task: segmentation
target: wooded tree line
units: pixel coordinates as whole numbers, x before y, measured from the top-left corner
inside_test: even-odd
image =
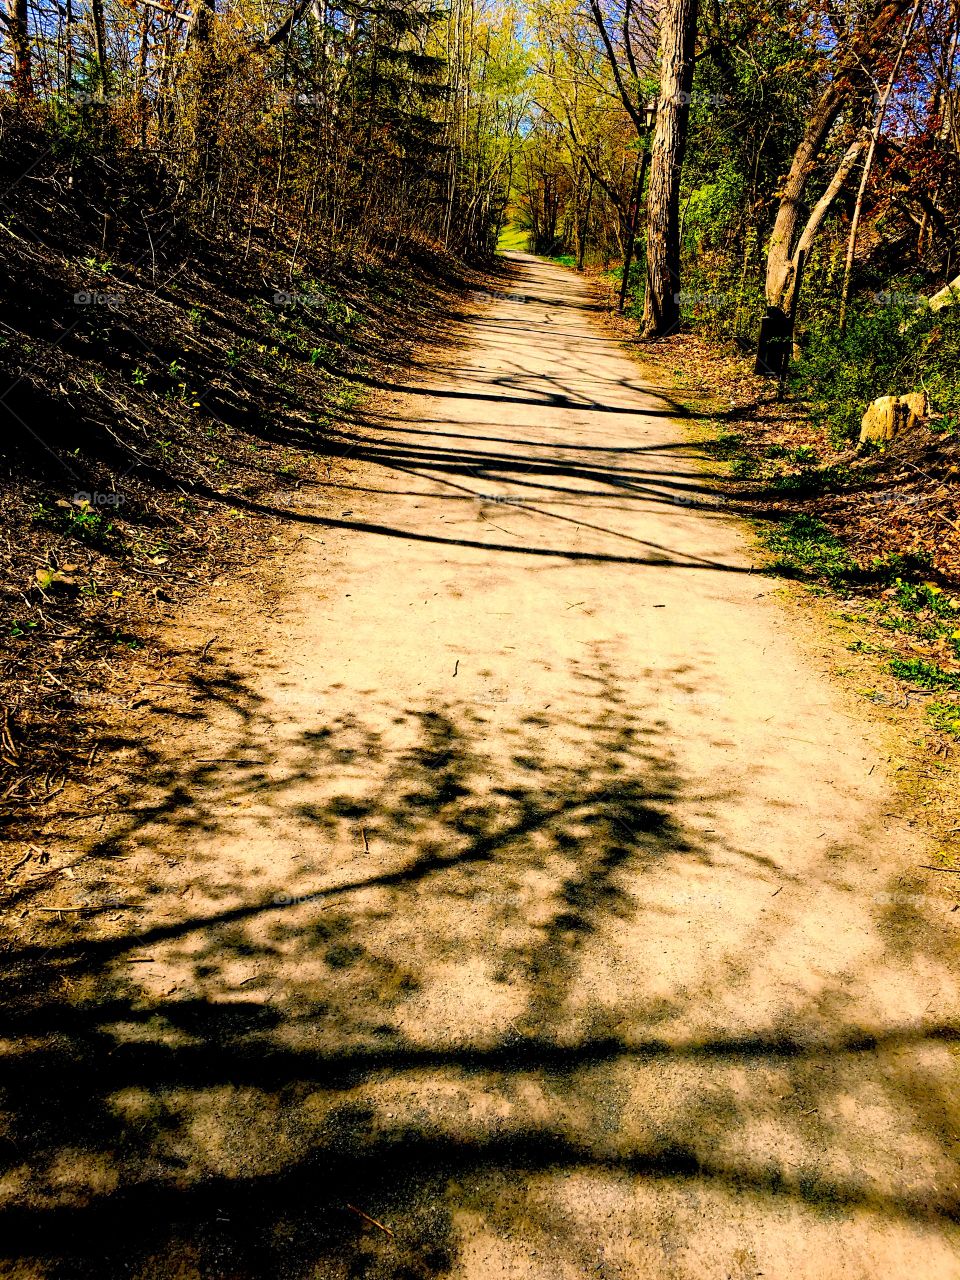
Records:
[[[697,312],[728,334],[754,335],[764,307],[789,331],[804,279],[815,310],[832,308],[838,326],[846,324],[851,289],[903,298],[944,285],[960,270],[960,117],[956,108],[960,4],[954,0],[674,0],[531,0],[530,17],[536,51],[535,106],[520,168],[517,211],[541,251],[629,261],[635,232],[642,260],[630,282],[648,334],[670,333],[683,313]]]
[[[462,254],[489,253],[511,180],[503,140],[517,135],[516,53],[520,46],[516,15],[508,6],[476,0],[455,0],[440,7],[431,0],[116,0],[7,0],[4,22],[3,65],[7,109],[30,114],[60,142],[139,151],[153,158],[176,181],[180,203],[201,232],[239,231],[258,221],[296,241],[307,238],[341,254],[373,246],[389,253],[403,244],[430,242]]]
[[[623,300],[638,310],[648,335],[670,333],[685,316],[744,340],[771,338],[782,356],[801,297],[811,319],[846,329],[852,303],[865,293],[902,300],[947,285],[960,271],[960,112],[960,0],[529,0],[522,6],[497,0],[6,0],[2,54],[6,109],[35,114],[57,135],[77,145],[128,148],[154,158],[176,182],[179,201],[202,232],[242,235],[258,222],[279,236],[347,255],[425,242],[467,255],[489,254],[507,215],[527,230],[537,251],[623,264]]]

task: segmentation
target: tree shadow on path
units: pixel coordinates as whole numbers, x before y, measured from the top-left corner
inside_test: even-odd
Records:
[[[85,892],[105,910],[2,952],[6,1011],[0,1078],[5,1100],[0,1256],[24,1275],[443,1277],[461,1266],[474,1217],[505,1241],[555,1242],[569,1179],[587,1177],[617,1188],[700,1195],[768,1215],[786,1204],[828,1222],[864,1211],[881,1222],[944,1227],[959,1207],[949,1181],[931,1191],[923,1174],[947,1167],[952,1104],[931,1064],[956,1049],[952,1025],[894,1025],[869,1033],[849,1022],[840,991],[825,984],[814,1003],[752,1030],[703,1031],[702,1013],[764,960],[749,929],[733,930],[695,981],[656,982],[647,968],[689,912],[682,896],[769,882],[770,865],[685,820],[683,806],[728,804],[735,795],[703,796],[679,771],[661,720],[650,710],[629,707],[609,671],[581,672],[581,712],[525,713],[453,702],[394,708],[392,718],[346,715],[284,730],[262,700],[239,682],[215,690],[231,726],[215,761],[169,760],[141,746],[140,799],[83,862]],[[906,1125],[905,1148],[920,1151],[919,1185],[868,1154],[860,1171],[833,1158],[860,1140],[838,1101],[868,1091]],[[553,1246],[578,1275],[589,1273],[590,1233],[568,1221]],[[115,858],[139,850],[116,912]],[[756,1135],[772,1124],[777,1138],[766,1148]],[[800,1102],[771,1106],[771,1090]]]

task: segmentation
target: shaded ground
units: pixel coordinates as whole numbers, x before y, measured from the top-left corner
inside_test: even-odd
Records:
[[[242,584],[202,601],[183,639],[210,645],[210,661],[117,721],[127,788],[95,815],[78,800],[71,841],[53,857],[58,875],[19,881],[5,921],[18,930],[1,956],[9,1004],[0,1070],[5,1101],[0,1246],[7,1274],[29,1276],[618,1277],[957,1276],[957,1014],[954,877],[936,872],[884,770],[884,744],[870,738],[792,639],[736,525],[715,507],[665,394],[647,385],[591,320],[585,286],[559,269],[519,256],[515,288],[473,322],[474,344],[383,399],[373,429],[345,439],[336,506],[320,487],[290,514],[303,533],[282,600],[265,614]]]
[[[158,620],[176,620],[218,575],[275,553],[278,529],[303,482],[313,485],[329,474],[328,436],[333,425],[350,421],[361,394],[380,385],[424,333],[456,323],[467,290],[485,282],[476,272],[420,246],[317,249],[251,211],[244,233],[207,242],[190,229],[170,182],[153,163],[129,158],[116,166],[93,156],[78,167],[20,114],[0,110],[0,223],[5,245],[0,264],[0,835],[5,841],[27,837],[35,814],[58,795],[64,778],[81,774],[103,738],[104,683],[146,646]],[[20,853],[0,847],[0,879]]]

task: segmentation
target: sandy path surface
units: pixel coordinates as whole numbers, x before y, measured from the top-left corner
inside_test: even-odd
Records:
[[[13,1101],[0,1197],[0,1252],[14,1274],[64,1276],[619,1278],[959,1277],[957,1159],[960,1147],[954,885],[935,874],[886,773],[885,753],[791,634],[772,579],[755,574],[742,527],[714,506],[670,405],[594,322],[583,284],[562,269],[519,257],[516,291],[475,318],[471,344],[382,401],[375,432],[358,445],[333,511],[327,494],[301,513],[304,538],[280,618],[251,617],[226,657],[233,673],[172,710],[134,808],[99,852],[123,857],[124,904],[35,948],[36,998],[0,1060]],[[122,880],[104,855],[77,868],[84,892],[106,892]],[[230,596],[193,621],[199,635],[227,632],[239,606]]]

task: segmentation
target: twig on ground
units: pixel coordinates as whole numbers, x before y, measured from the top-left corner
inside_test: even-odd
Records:
[[[376,1227],[392,1238],[395,1234],[390,1228],[355,1206],[348,1203],[346,1208],[361,1218]]]

